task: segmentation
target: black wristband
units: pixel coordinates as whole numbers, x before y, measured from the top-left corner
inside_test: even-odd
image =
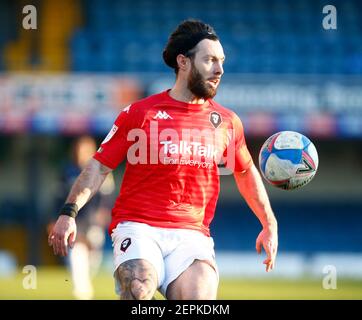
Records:
[[[60,211],[59,215],[66,215],[75,218],[77,216],[78,212],[78,208],[77,204],[73,203],[66,203],[62,208]]]

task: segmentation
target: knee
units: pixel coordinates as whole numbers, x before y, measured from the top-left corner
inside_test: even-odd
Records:
[[[167,295],[168,299],[187,300],[214,300],[217,298],[218,280],[217,275],[215,270],[208,262],[196,260],[190,267],[186,270],[173,282],[169,286],[167,290]]]
[[[147,279],[142,281],[141,279],[135,279],[131,281],[130,288],[131,293],[135,300],[148,300],[152,299],[153,295],[154,295],[156,290],[156,286],[151,281]]]
[[[118,271],[118,278],[120,283],[121,289],[121,299],[134,300],[151,300],[157,289],[157,277],[156,272],[152,265],[146,261],[138,259],[139,260],[131,260],[124,263],[119,266]]]

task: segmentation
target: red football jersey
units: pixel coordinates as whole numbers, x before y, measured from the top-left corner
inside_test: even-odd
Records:
[[[169,90],[139,101],[122,110],[109,133],[93,157],[109,168],[115,169],[126,158],[126,166],[120,192],[112,211],[112,220],[109,229],[110,233],[121,221],[134,221],[148,224],[152,226],[170,228],[182,228],[198,230],[209,236],[209,226],[213,218],[220,187],[219,182],[220,170],[226,170],[218,167],[219,161],[223,162],[229,171],[242,171],[248,169],[253,162],[245,142],[242,123],[237,115],[210,99],[203,104],[190,104],[178,101],[169,96]]]

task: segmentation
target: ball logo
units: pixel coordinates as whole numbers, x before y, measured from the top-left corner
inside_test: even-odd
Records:
[[[127,238],[123,240],[121,244],[120,249],[122,252],[126,252],[126,251],[131,244],[131,239],[129,238]]]
[[[221,115],[215,111],[210,113],[210,117],[209,119],[211,123],[214,127],[215,128],[219,127],[220,123],[221,125],[222,120]]]
[[[315,170],[312,165],[305,156],[304,158],[303,156],[302,160],[304,167],[301,167],[297,169],[296,173],[299,174],[307,173],[312,172]]]

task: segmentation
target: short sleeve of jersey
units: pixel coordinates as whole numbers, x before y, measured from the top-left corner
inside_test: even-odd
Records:
[[[242,123],[239,117],[235,113],[232,119],[232,129],[231,138],[228,146],[225,151],[224,156],[226,159],[225,164],[227,168],[234,172],[241,172],[250,168],[253,163],[253,161],[249,151],[247,147],[244,135],[244,131]]]
[[[99,148],[93,157],[104,165],[112,169],[114,169],[124,160],[127,155],[127,152],[131,142],[127,140],[128,131],[130,130],[135,122],[135,114],[130,112],[130,107],[127,107],[121,112],[115,121],[111,129],[108,134],[102,142]]]

